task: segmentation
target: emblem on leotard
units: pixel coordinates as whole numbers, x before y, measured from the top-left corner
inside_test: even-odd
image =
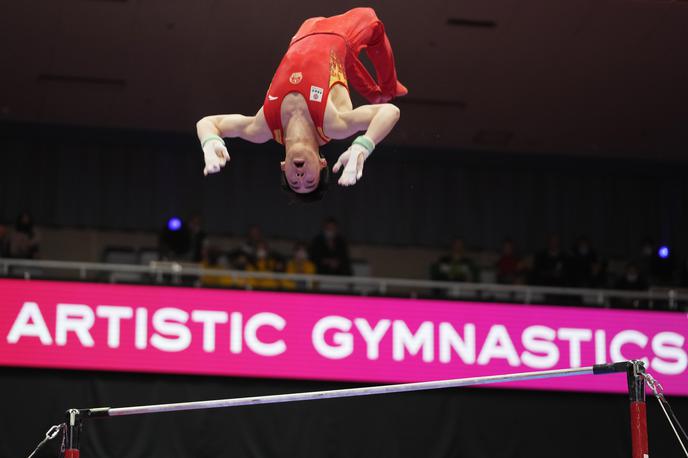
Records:
[[[311,86],[310,91],[310,99],[311,101],[322,102],[323,95],[324,91],[323,88],[315,86]]]
[[[290,83],[295,85],[301,82],[303,77],[303,76],[301,72],[295,72],[293,73],[292,73],[289,79]]]

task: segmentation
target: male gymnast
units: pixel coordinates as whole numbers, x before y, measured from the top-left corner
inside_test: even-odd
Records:
[[[376,146],[387,136],[399,119],[400,109],[388,102],[395,97],[406,95],[408,90],[398,81],[391,47],[382,23],[372,8],[356,8],[338,16],[309,18],[304,22],[294,37],[273,78],[260,110],[253,117],[236,114],[207,116],[197,122],[197,133],[202,146],[205,162],[204,175],[219,172],[230,159],[223,137],[238,137],[254,143],[263,143],[272,139],[285,146],[285,160],[280,162],[283,188],[301,201],[319,200],[328,186],[329,174],[326,158],[320,155],[319,147],[334,139],[344,139],[365,130],[338,159],[332,169],[335,174],[343,167],[338,183],[343,186],[353,185],[362,178],[363,165]],[[360,61],[358,55],[365,48],[377,75],[377,83]],[[354,109],[349,94],[350,86],[371,103]]]

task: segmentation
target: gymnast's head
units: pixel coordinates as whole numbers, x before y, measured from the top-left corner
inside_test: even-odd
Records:
[[[296,142],[285,147],[285,160],[280,163],[281,171],[281,188],[295,200],[303,202],[312,202],[321,200],[329,185],[329,171],[326,159],[320,155],[319,148],[315,145],[300,142]]]

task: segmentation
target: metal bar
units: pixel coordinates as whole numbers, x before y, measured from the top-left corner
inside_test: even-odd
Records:
[[[632,458],[647,458],[649,455],[647,423],[645,386],[645,369],[644,364],[640,361],[633,361],[627,368],[627,378],[630,402],[630,417],[632,452]]]
[[[231,407],[327,399],[387,394],[425,390],[430,390],[499,383],[551,378],[614,372],[614,370],[602,371],[597,370],[598,366],[531,372],[469,378],[400,384],[322,391],[225,399],[191,402],[137,406],[117,408],[104,408],[85,410],[86,415],[91,417],[100,416],[117,416],[136,415],[154,413]]]

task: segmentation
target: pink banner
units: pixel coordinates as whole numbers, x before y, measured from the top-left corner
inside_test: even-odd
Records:
[[[626,311],[577,308],[286,293],[11,280],[0,280],[0,365],[38,367],[329,380],[384,383],[422,381],[585,366],[614,361],[643,358],[651,372],[671,395],[688,395],[687,315],[676,313]],[[623,373],[603,376],[582,376],[514,383],[500,386],[575,391],[626,392],[626,382]]]

